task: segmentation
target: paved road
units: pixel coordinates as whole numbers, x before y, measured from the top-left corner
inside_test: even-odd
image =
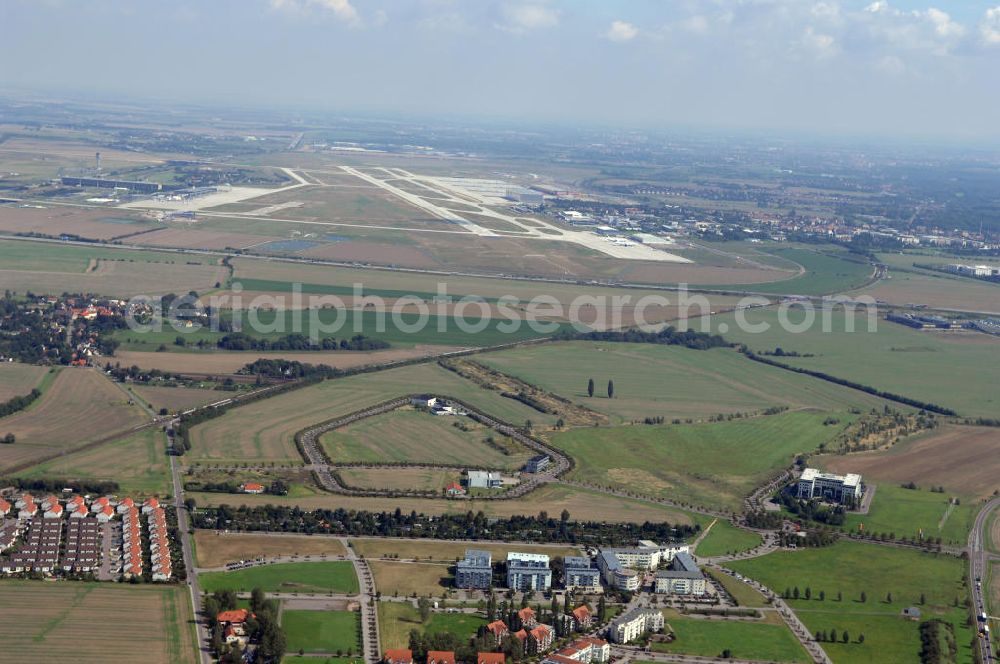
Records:
[[[359,596],[362,628],[362,642],[363,652],[366,664],[376,664],[382,660],[380,637],[377,611],[376,588],[373,575],[366,560],[357,557],[351,547],[346,547],[348,552],[347,558],[352,561],[360,584],[361,592]]]
[[[989,561],[992,557],[986,550],[984,532],[990,516],[1000,505],[1000,497],[993,499],[986,503],[977,515],[969,536],[968,547],[970,566],[970,577],[973,587],[972,592],[975,609],[977,614],[988,613],[988,603],[983,591],[981,580],[987,578]],[[983,662],[995,662],[991,638],[980,638],[979,642],[980,654]]]
[[[175,456],[170,456],[170,462],[173,486],[174,504],[176,511],[184,561],[188,577],[188,588],[197,627],[199,653],[202,664],[211,664],[214,660],[209,650],[210,636],[205,623],[199,619],[201,591],[198,585],[197,574],[189,532],[188,513],[183,504],[183,486],[181,476]]]

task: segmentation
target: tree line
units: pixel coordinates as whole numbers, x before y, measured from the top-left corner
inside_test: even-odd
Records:
[[[390,344],[384,340],[374,339],[358,334],[348,339],[337,339],[330,337],[315,341],[302,334],[290,334],[274,339],[255,337],[243,332],[234,332],[221,337],[217,342],[217,347],[221,349],[239,351],[365,351],[389,348]]]
[[[621,343],[635,343],[669,345],[678,345],[697,350],[704,350],[717,347],[729,347],[733,344],[727,342],[721,335],[688,330],[680,331],[670,325],[657,332],[648,332],[634,329],[618,331],[609,330],[605,331],[582,332],[564,331],[553,336],[555,340],[582,340]]]

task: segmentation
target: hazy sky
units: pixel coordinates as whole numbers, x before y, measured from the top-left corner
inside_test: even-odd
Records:
[[[0,0],[0,88],[72,89],[101,95],[123,93],[201,103],[262,103],[279,106],[500,117],[658,126],[693,125],[943,135],[1000,136],[1000,0],[863,0],[637,0],[629,2],[583,0],[307,0]]]

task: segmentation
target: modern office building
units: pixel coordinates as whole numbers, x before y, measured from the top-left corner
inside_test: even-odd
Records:
[[[806,468],[800,477],[797,488],[797,496],[802,499],[811,499],[815,498],[840,503],[850,503],[858,501],[864,493],[864,487],[861,475],[855,474],[838,475],[830,473],[825,473],[813,468]]]
[[[685,552],[676,554],[671,562],[669,569],[657,572],[655,576],[655,592],[660,593],[678,595],[687,595],[700,596],[705,594],[708,586],[704,575],[698,567],[691,555]]]
[[[486,551],[471,549],[467,549],[463,560],[459,561],[456,565],[455,585],[460,588],[479,589],[489,589],[492,582],[492,565],[491,554]]]
[[[514,552],[509,552],[507,558],[507,584],[509,589],[517,591],[548,591],[551,587],[552,574],[549,565],[549,556],[544,554],[537,554]]]
[[[532,473],[538,473],[543,471],[551,464],[551,457],[546,454],[541,454],[533,457],[525,464],[525,472]]]
[[[650,541],[641,541],[637,547],[602,549],[597,558],[597,564],[606,584],[611,587],[624,590],[633,591],[639,589],[641,575],[635,570],[644,571],[656,570],[662,563],[671,561],[679,553],[689,551],[688,546],[662,546]]]

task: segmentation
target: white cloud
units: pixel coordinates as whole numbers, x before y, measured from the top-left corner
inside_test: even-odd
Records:
[[[1000,6],[987,9],[979,25],[979,29],[981,38],[984,43],[991,46],[1000,46]]]
[[[812,26],[808,26],[806,30],[802,41],[804,45],[814,52],[817,57],[824,58],[832,57],[839,51],[835,37],[830,35],[816,31]]]
[[[610,40],[617,42],[626,42],[635,38],[638,34],[639,30],[635,25],[621,20],[614,20],[611,24],[605,36]]]
[[[330,13],[339,20],[351,26],[361,25],[361,18],[356,8],[352,5],[351,0],[270,0],[270,4],[273,9],[296,12],[300,12],[313,7]]]
[[[497,27],[515,33],[521,33],[537,29],[553,27],[559,23],[559,11],[540,4],[514,4],[501,7],[502,22],[498,23]]]

